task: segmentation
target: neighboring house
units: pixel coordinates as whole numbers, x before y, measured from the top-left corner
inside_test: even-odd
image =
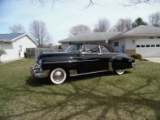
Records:
[[[111,45],[116,51],[121,53],[125,53],[129,55],[137,53],[141,54],[143,58],[148,57],[160,57],[160,28],[151,26],[149,26],[141,25],[137,27],[130,30],[126,32],[121,33],[117,32],[107,32],[89,33],[82,34],[65,39],[58,42],[62,43],[62,48],[66,48],[67,47],[71,44],[76,43],[83,43],[94,42],[107,43],[111,44]]]
[[[2,49],[7,53],[1,56],[1,60],[2,62],[7,61],[14,60],[22,58],[24,58],[26,50],[26,48],[36,48],[37,46],[36,44],[27,34],[23,33],[12,33],[8,34],[0,34],[0,49]]]
[[[91,33],[83,33],[76,36],[72,36],[63,40],[58,41],[62,44],[62,48],[65,49],[71,44],[78,43],[89,43],[93,42],[91,43],[95,42],[93,43],[97,42],[100,43],[104,43],[108,42],[108,39],[118,34],[120,34],[120,32],[95,32]]]
[[[116,51],[123,53],[127,53],[129,55],[136,53],[137,53],[141,54],[143,58],[148,57],[160,57],[160,28],[151,26],[146,26],[142,25],[128,31],[115,36],[109,39],[108,38],[109,43],[113,46]]]

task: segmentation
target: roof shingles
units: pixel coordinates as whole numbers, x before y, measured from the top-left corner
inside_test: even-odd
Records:
[[[141,25],[137,27],[130,30],[117,35],[110,38],[109,40],[113,40],[125,37],[135,36],[139,37],[137,36],[150,36],[154,35],[155,36],[159,36],[160,34],[160,28],[158,27],[156,27],[150,26]]]
[[[14,39],[23,35],[24,34],[26,33],[11,33],[9,34],[0,34],[0,40],[3,40],[10,41]]]
[[[94,32],[92,33],[83,33],[76,36],[74,36],[58,41],[61,43],[76,42],[86,42],[95,41],[93,42],[98,41],[104,41],[108,40],[108,38],[112,37],[120,33],[121,32]]]

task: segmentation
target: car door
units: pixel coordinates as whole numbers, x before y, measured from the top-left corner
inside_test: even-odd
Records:
[[[86,73],[90,72],[99,71],[103,70],[102,58],[102,56],[100,52],[100,48],[99,45],[88,45],[90,44],[86,45],[83,46],[81,51],[79,55],[78,69],[78,73]]]
[[[104,70],[108,70],[109,68],[109,61],[112,56],[112,55],[108,50],[106,47],[100,45],[101,55],[101,59],[102,69]]]

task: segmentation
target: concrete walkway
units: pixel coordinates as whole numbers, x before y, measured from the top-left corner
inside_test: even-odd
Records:
[[[160,63],[160,57],[155,58],[157,57],[153,58],[144,58],[150,61]]]

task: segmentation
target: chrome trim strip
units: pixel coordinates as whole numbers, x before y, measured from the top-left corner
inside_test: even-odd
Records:
[[[100,59],[96,59],[92,60],[87,60],[77,61],[80,62],[85,62],[94,61],[98,61]]]
[[[53,62],[45,62],[42,64],[51,64],[64,63],[68,63],[77,62],[77,60],[71,60],[67,61],[63,61]]]
[[[74,60],[64,61],[52,62],[45,62],[42,64],[51,64],[64,63],[70,63],[81,62],[85,62],[98,61],[100,59],[96,59],[92,60],[81,60],[77,61],[79,60]]]
[[[97,55],[101,52],[96,53],[92,53],[82,52],[81,55]]]
[[[103,71],[98,71],[85,73],[78,74],[74,75],[69,75],[73,77],[75,76],[78,76],[90,74],[102,72],[107,72],[109,70],[101,70]]]

